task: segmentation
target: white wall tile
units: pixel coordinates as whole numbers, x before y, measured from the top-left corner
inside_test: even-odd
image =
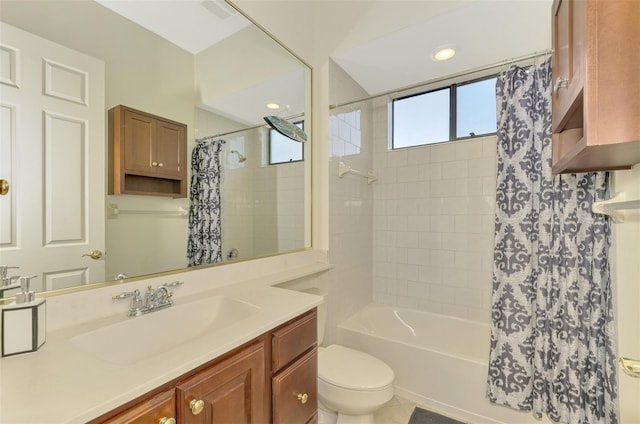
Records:
[[[440,284],[431,284],[429,292],[429,300],[443,304],[453,304],[455,301],[455,289],[456,288]]]
[[[420,180],[438,180],[444,178],[442,177],[443,171],[443,167],[441,163],[435,163],[431,162],[433,163],[426,164],[420,167]]]
[[[420,167],[415,165],[408,165],[403,167],[397,168],[397,182],[408,182],[419,181],[420,177]]]
[[[457,161],[446,162],[442,164],[442,179],[459,179],[466,178],[468,175],[469,169],[467,160],[455,160]]]
[[[476,159],[483,156],[483,147],[484,143],[478,140],[469,141],[459,142],[455,143],[455,160],[461,160]]]
[[[377,302],[410,307],[485,322],[489,319],[491,283],[495,197],[495,165],[496,136],[389,151],[387,143],[387,108],[384,104],[366,112],[348,113],[331,118],[332,154],[349,155],[350,165],[364,171],[371,169],[378,175],[379,180],[370,186],[361,178],[340,179],[332,177],[330,189],[331,249],[342,258],[336,259],[350,270],[342,272],[342,278],[349,277],[359,286],[368,284],[371,298]],[[348,298],[358,291],[353,289],[341,302],[357,303],[362,301]],[[357,272],[368,273],[362,278]],[[334,238],[334,232],[342,235]]]
[[[430,161],[430,149],[423,147],[419,147],[412,149],[408,150],[409,152],[407,159],[408,165],[417,164],[428,164]]]
[[[450,143],[442,143],[429,146],[431,149],[431,162],[449,162],[455,160],[455,148],[454,144]]]

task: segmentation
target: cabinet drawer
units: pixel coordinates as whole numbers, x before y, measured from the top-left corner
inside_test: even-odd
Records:
[[[134,406],[110,419],[101,422],[112,424],[139,424],[158,423],[164,418],[176,418],[175,407],[175,398],[174,391],[172,388]]]
[[[289,324],[273,332],[272,347],[272,371],[277,371],[310,348],[316,345],[317,341],[317,314],[315,308],[312,312]]]
[[[294,363],[273,377],[273,424],[307,423],[317,412],[317,349],[314,348]]]

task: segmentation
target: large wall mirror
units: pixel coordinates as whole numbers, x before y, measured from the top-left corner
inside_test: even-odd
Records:
[[[311,68],[223,0],[128,1],[58,0],[3,0],[0,4],[0,178],[9,182],[9,192],[0,197],[0,265],[14,267],[7,275],[36,275],[31,286],[38,292],[72,288],[188,268],[187,243],[189,236],[189,195],[185,198],[108,194],[109,156],[107,136],[111,130],[107,111],[119,104],[187,125],[187,158],[190,187],[192,152],[199,144],[222,140],[219,161],[221,225],[215,236],[221,244],[221,262],[251,259],[310,247],[310,145],[285,139],[266,125],[263,117],[274,114],[300,126],[310,135]],[[1,290],[2,298],[12,297],[17,290]]]

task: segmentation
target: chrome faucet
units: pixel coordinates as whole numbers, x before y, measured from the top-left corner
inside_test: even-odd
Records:
[[[184,284],[182,281],[174,281],[174,282],[163,284],[154,290],[152,286],[148,286],[147,291],[143,297],[138,289],[131,292],[125,292],[112,297],[113,300],[119,300],[133,297],[131,306],[126,316],[138,316],[173,306],[174,302],[171,298],[173,294],[170,289]]]
[[[8,269],[17,269],[20,267],[14,266],[0,265],[0,300],[4,297],[5,290],[6,291],[19,288],[21,286],[18,282],[19,276],[8,276]]]
[[[19,267],[15,266],[0,265],[0,275],[1,281],[0,285],[3,287],[13,285],[13,282],[17,280],[20,276],[14,276],[8,277],[8,270],[11,269],[19,269]]]

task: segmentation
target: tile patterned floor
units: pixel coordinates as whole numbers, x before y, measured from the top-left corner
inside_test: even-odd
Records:
[[[419,405],[402,398],[396,396],[376,412],[374,416],[375,424],[407,424],[415,407]]]

